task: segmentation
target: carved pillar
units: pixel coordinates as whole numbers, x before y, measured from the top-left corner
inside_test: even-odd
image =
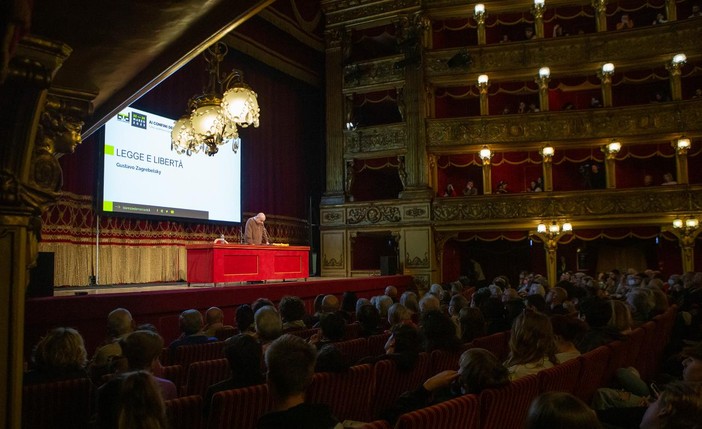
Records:
[[[407,137],[405,159],[405,166],[407,175],[405,188],[400,194],[400,198],[428,198],[432,196],[428,181],[428,163],[426,149],[426,139],[424,127],[425,111],[425,94],[422,40],[425,30],[430,24],[428,20],[420,14],[402,15],[397,25],[398,43],[404,56],[405,78],[405,84],[402,92],[405,109],[405,124],[407,128]]]
[[[688,228],[679,229],[671,227],[663,227],[662,231],[672,233],[678,240],[681,251],[683,270],[683,272],[695,272],[694,259],[694,249],[696,240],[702,229],[697,228],[693,229],[686,229]]]
[[[487,195],[492,193],[491,178],[491,163],[489,158],[484,158],[482,167],[483,183],[483,194]]]
[[[0,352],[0,412],[5,428],[20,429],[22,388],[24,321],[24,305],[29,269],[35,262],[41,230],[41,214],[58,196],[62,175],[57,159],[62,153],[70,153],[80,141],[81,118],[89,112],[88,98],[95,96],[61,91],[50,92],[49,87],[55,73],[72,51],[64,44],[29,36],[21,41],[9,65],[7,78],[0,86],[0,115],[3,119],[0,130],[0,235],[0,336],[3,342]]]
[[[689,145],[682,145],[678,143],[678,140],[676,140],[672,143],[676,151],[676,179],[679,184],[689,184],[688,165],[688,156]]]
[[[557,274],[557,259],[558,239],[554,240],[548,240],[544,241],[544,248],[546,252],[546,268],[548,281],[551,286],[555,285],[558,281]]]
[[[535,81],[538,85],[539,91],[540,111],[549,111],[549,89],[548,85],[551,79],[547,76],[537,76]]]
[[[437,195],[438,191],[438,170],[437,165],[438,157],[434,154],[429,154],[429,162],[430,178],[429,182],[434,194]]]
[[[343,134],[345,115],[345,100],[342,92],[343,86],[342,65],[344,61],[344,51],[348,54],[350,41],[342,29],[333,29],[326,32],[325,39],[327,44],[325,54],[326,84],[325,88],[326,100],[326,191],[322,198],[322,204],[340,204],[344,202],[344,187]]]
[[[612,73],[599,73],[598,75],[601,81],[601,88],[603,101],[602,102],[604,107],[612,107]]]
[[[616,152],[605,151],[605,167],[606,185],[607,189],[612,189],[616,188]]]
[[[543,149],[542,151],[542,158],[543,184],[544,188],[543,191],[548,192],[553,191],[552,163],[552,155],[550,152],[545,154]]]
[[[487,16],[484,5],[480,4],[480,6],[476,5],[475,7],[474,16],[477,26],[477,32],[478,44],[482,45],[486,44],[486,35],[485,20]]]
[[[606,12],[607,0],[593,0],[592,5],[595,10],[596,16],[596,26],[598,32],[602,32],[607,31],[607,17]]]
[[[544,29],[543,16],[545,9],[544,0],[535,0],[532,9],[532,14],[535,19],[535,34],[536,38],[544,38]]]
[[[673,62],[666,64],[666,69],[670,72],[669,79],[671,91],[671,97],[673,101],[678,101],[682,100],[681,73],[681,69],[685,61],[679,63]]]
[[[489,115],[488,93],[489,83],[487,79],[487,75],[480,75],[479,80],[478,86],[480,97],[480,115],[483,116]],[[485,76],[485,78],[482,77]]]

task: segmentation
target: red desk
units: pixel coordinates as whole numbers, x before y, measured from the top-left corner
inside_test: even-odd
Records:
[[[303,246],[242,245],[221,244],[187,246],[187,282],[192,283],[215,283],[249,281],[309,278],[309,247]]]

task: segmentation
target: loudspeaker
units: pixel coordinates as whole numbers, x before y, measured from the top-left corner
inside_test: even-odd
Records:
[[[27,293],[28,297],[46,297],[53,296],[54,274],[54,252],[39,252],[37,259],[36,266],[30,270],[30,279]]]
[[[396,275],[398,271],[398,265],[397,256],[380,256],[380,271],[382,276],[389,275]]]

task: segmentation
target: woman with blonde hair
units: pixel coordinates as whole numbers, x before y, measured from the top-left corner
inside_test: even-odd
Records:
[[[542,313],[526,310],[514,320],[509,343],[510,353],[505,365],[509,371],[511,380],[515,380],[531,374],[535,374],[544,369],[552,367],[558,363],[556,356],[557,350],[552,326],[548,317]]]
[[[623,335],[627,335],[632,332],[633,324],[633,320],[629,306],[625,302],[618,300],[610,300],[610,305],[612,309],[612,315],[608,323],[610,327],[614,328]]]
[[[61,327],[53,329],[40,339],[33,352],[33,368],[24,375],[24,384],[33,384],[77,378],[84,378],[88,376],[85,368],[87,363],[87,354],[82,336],[74,329],[66,327]]]

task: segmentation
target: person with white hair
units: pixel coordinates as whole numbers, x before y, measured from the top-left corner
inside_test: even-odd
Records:
[[[109,342],[105,345],[97,349],[97,350],[89,365],[89,371],[93,380],[97,380],[103,375],[111,371],[110,365],[113,359],[122,356],[122,350],[120,340],[125,338],[134,331],[136,325],[131,314],[127,309],[121,308],[117,308],[109,313],[107,321],[107,328],[109,336]]]
[[[248,219],[245,225],[245,230],[244,235],[246,243],[251,245],[270,244],[269,240],[269,236],[265,227],[264,224],[266,217],[264,213],[258,213],[258,214]]]

